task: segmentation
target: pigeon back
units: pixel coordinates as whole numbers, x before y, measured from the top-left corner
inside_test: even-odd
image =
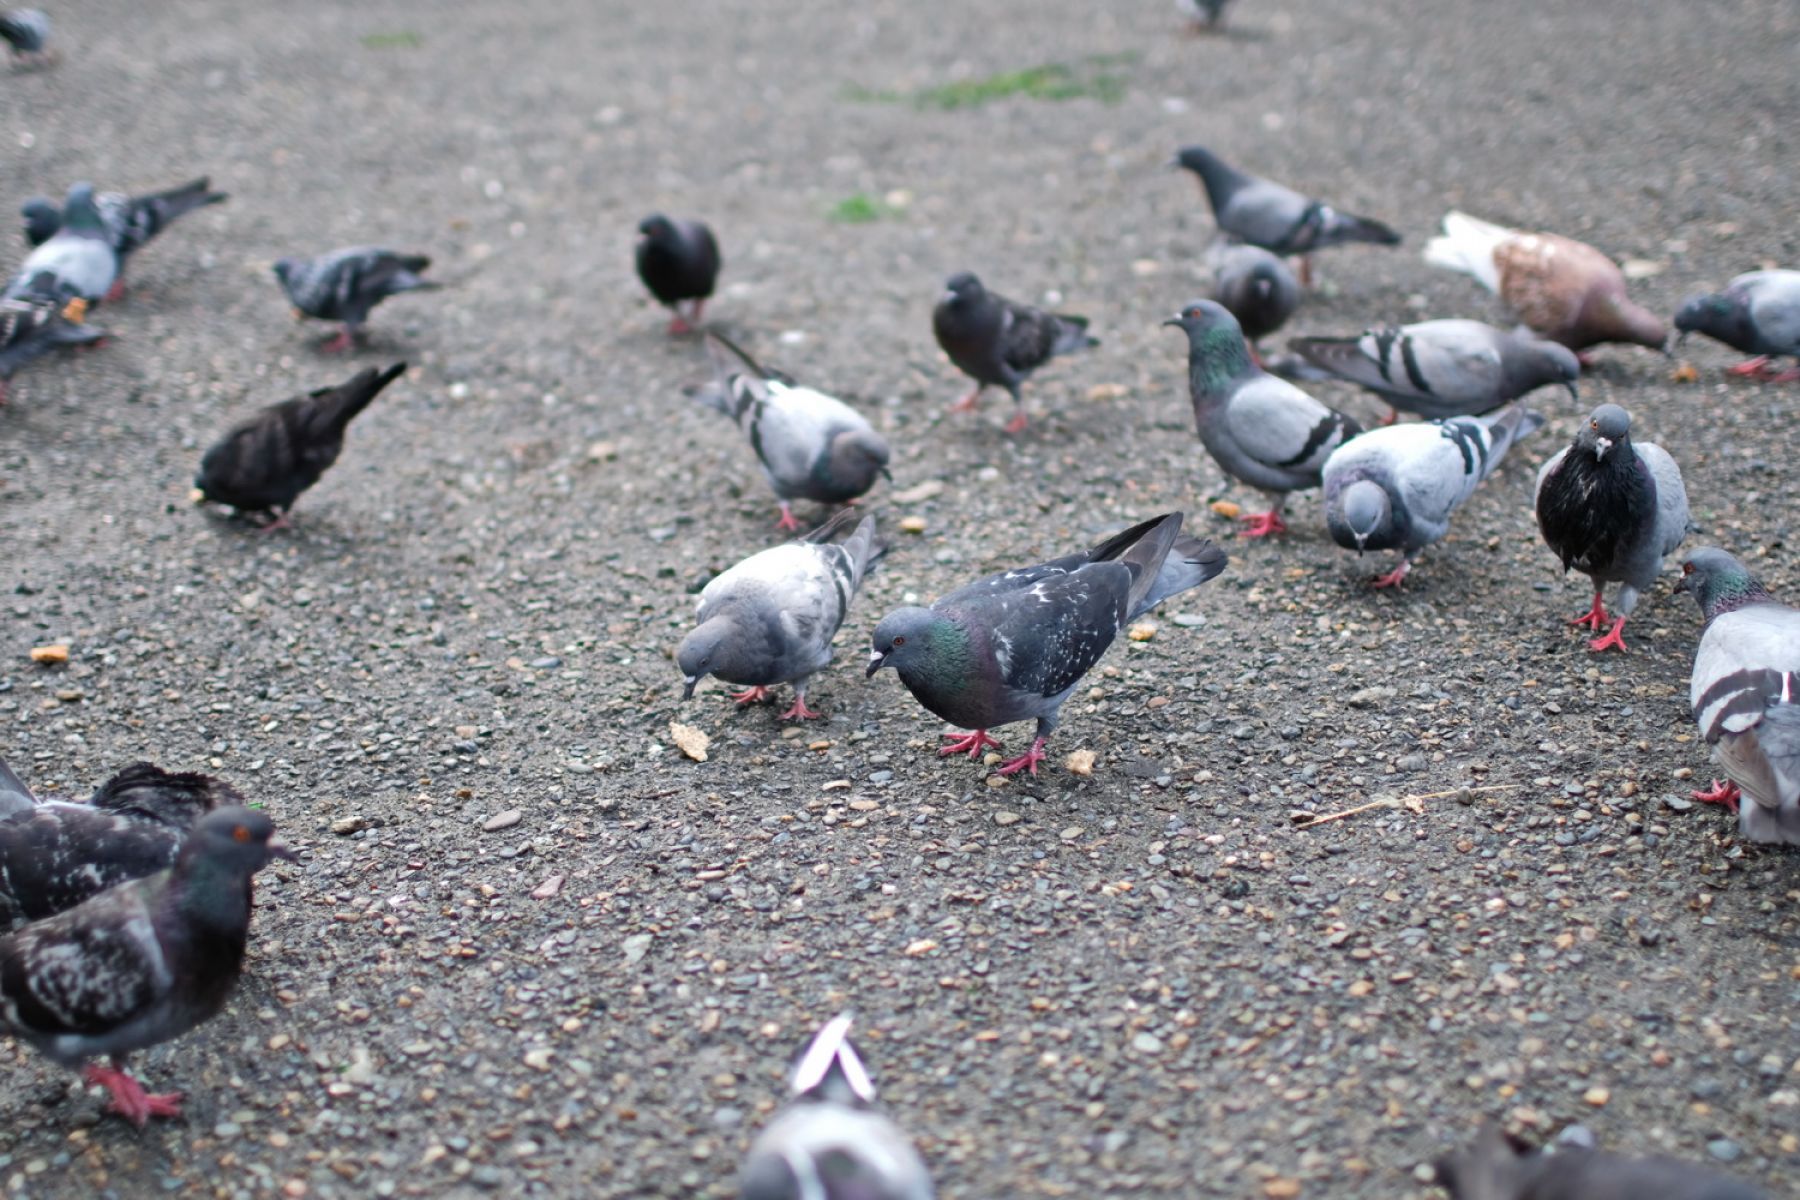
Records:
[[[1800,611],[1766,600],[1719,614],[1709,621],[1697,648],[1690,685],[1690,701],[1701,732],[1748,800],[1739,810],[1745,833],[1759,840],[1800,844]]]

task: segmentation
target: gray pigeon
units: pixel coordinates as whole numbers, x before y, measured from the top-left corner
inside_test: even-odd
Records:
[[[0,761],[0,930],[67,910],[114,885],[170,867],[195,821],[214,808],[243,803],[232,786],[205,774],[169,773],[148,763],[133,764],[106,781],[86,803],[39,799]]]
[[[1196,27],[1211,31],[1223,28],[1223,12],[1231,0],[1175,0],[1178,11],[1195,23]]]
[[[669,218],[655,213],[639,222],[635,259],[640,278],[659,302],[672,310],[669,334],[689,333],[699,323],[706,300],[712,295],[722,265],[714,233],[702,222]]]
[[[1233,314],[1251,344],[1253,357],[1261,360],[1256,343],[1281,327],[1298,307],[1300,296],[1299,283],[1281,258],[1259,247],[1217,239],[1209,249],[1205,258],[1212,273],[1212,298]]]
[[[1244,537],[1258,537],[1287,531],[1280,512],[1288,492],[1320,487],[1323,464],[1339,446],[1362,432],[1359,424],[1343,413],[1330,409],[1293,385],[1266,372],[1253,361],[1236,319],[1216,302],[1192,301],[1175,317],[1163,323],[1181,328],[1188,336],[1190,388],[1198,433],[1202,444],[1226,474],[1274,496],[1269,512],[1245,516]]]
[[[1027,753],[999,767],[1002,776],[1028,769],[1034,776],[1048,738],[1057,725],[1060,707],[1128,623],[1168,598],[1202,584],[1223,570],[1227,556],[1210,541],[1180,535],[1183,513],[1170,513],[1144,522],[1081,551],[1048,562],[991,576],[942,596],[930,608],[904,607],[887,614],[874,629],[867,675],[891,665],[914,697],[937,717],[973,733],[948,735],[939,755],[967,752],[972,760],[999,743],[986,733],[990,728],[1027,719],[1036,720],[1036,738]]]
[[[1324,506],[1328,530],[1338,546],[1363,551],[1397,549],[1402,557],[1394,570],[1371,581],[1378,588],[1398,586],[1407,575],[1417,552],[1447,535],[1451,515],[1498,465],[1514,442],[1543,425],[1542,416],[1515,405],[1485,418],[1462,417],[1436,422],[1393,425],[1363,433],[1334,452],[1323,467]]]
[[[876,1092],[869,1074],[848,1035],[853,1019],[844,1013],[825,1025],[806,1048],[792,1076],[792,1102],[755,1138],[741,1172],[740,1200],[932,1200],[934,1193],[928,1170],[910,1138],[889,1118],[876,1109]]]
[[[50,21],[43,11],[35,8],[0,10],[0,39],[8,43],[15,63],[22,66],[43,65],[53,61],[54,55],[47,49],[50,30]]]
[[[77,296],[91,305],[100,303],[111,291],[120,270],[120,260],[98,209],[92,184],[78,183],[69,190],[58,231],[30,253],[6,289],[6,298],[36,295],[61,300]],[[45,277],[54,282],[54,288],[46,292],[44,285]]]
[[[212,191],[207,176],[161,191],[133,197],[120,192],[101,192],[96,195],[96,206],[113,248],[119,256],[121,276],[125,261],[181,216],[200,207],[222,202],[228,198],[226,193]],[[49,201],[36,196],[22,204],[26,240],[34,247],[42,244],[61,228],[61,214]],[[123,279],[116,279],[105,300],[116,301],[123,292]]]
[[[1432,419],[1485,414],[1548,384],[1561,384],[1577,399],[1580,365],[1574,353],[1559,343],[1471,320],[1443,319],[1408,325],[1374,327],[1355,337],[1312,337],[1292,339],[1289,347],[1318,366],[1380,395],[1393,407]]]
[[[685,680],[683,699],[689,698],[700,679],[709,674],[747,689],[732,696],[739,705],[765,700],[772,685],[794,683],[796,701],[779,719],[808,719],[822,715],[805,705],[808,678],[831,663],[833,639],[852,604],[868,566],[877,555],[874,517],[864,517],[841,545],[828,542],[853,515],[846,511],[802,539],[758,552],[712,579],[698,596],[697,624],[677,649],[676,660]]]
[[[150,1094],[125,1070],[127,1054],[180,1036],[221,1010],[241,972],[252,905],[252,877],[273,857],[294,857],[274,836],[267,814],[242,807],[226,807],[208,814],[197,823],[171,869],[106,890],[80,905],[0,938],[0,1027],[62,1065],[72,1068],[101,1055],[111,1056],[111,1068],[88,1063],[85,1079],[110,1091],[113,1109],[142,1127],[151,1116],[179,1116],[180,1093]]]
[[[1435,1164],[1437,1179],[1453,1200],[1765,1200],[1763,1193],[1748,1185],[1691,1164],[1661,1157],[1628,1158],[1595,1150],[1586,1131],[1567,1131],[1557,1144],[1536,1150],[1504,1133],[1497,1124],[1488,1123],[1471,1146],[1446,1156]]]
[[[1693,593],[1707,624],[1697,646],[1690,687],[1690,700],[1697,723],[1728,778],[1723,784],[1716,780],[1709,791],[1692,793],[1697,800],[1724,804],[1737,812],[1742,833],[1753,840],[1800,845],[1800,611],[1777,602],[1740,562],[1719,548],[1706,547],[1687,554],[1676,590]]]
[[[835,397],[797,384],[790,377],[765,369],[732,342],[715,332],[710,337],[739,358],[747,370],[728,372],[716,357],[717,381],[697,389],[696,397],[735,421],[754,449],[780,505],[779,529],[794,530],[801,528],[790,509],[793,500],[807,500],[829,505],[849,503],[869,492],[878,476],[888,476],[889,446],[864,417]]]
[[[343,322],[343,332],[319,348],[327,353],[351,349],[371,310],[386,297],[406,292],[438,289],[440,284],[420,278],[432,261],[426,255],[409,255],[374,247],[350,247],[309,258],[289,257],[277,260],[272,269],[299,315]]]
[[[989,385],[1006,387],[1015,402],[1015,414],[1004,428],[1012,434],[1024,430],[1028,420],[1019,388],[1036,369],[1054,357],[1098,345],[1098,340],[1088,335],[1086,317],[1049,313],[987,291],[975,275],[965,272],[951,276],[932,316],[935,338],[955,366],[975,381],[977,386],[950,408],[952,412],[973,410],[982,391]]]
[[[1615,404],[1600,405],[1581,426],[1572,444],[1544,464],[1538,473],[1535,506],[1539,527],[1547,545],[1560,557],[1565,572],[1572,566],[1591,577],[1595,590],[1591,609],[1570,622],[1597,631],[1609,620],[1602,598],[1603,585],[1610,581],[1621,582],[1613,623],[1605,636],[1589,641],[1590,650],[1626,649],[1621,632],[1641,593],[1652,586],[1665,558],[1679,546],[1689,527],[1689,510],[1680,470],[1671,456],[1654,444],[1632,442],[1629,413]]]
[[[1702,333],[1756,358],[1728,369],[1730,373],[1770,382],[1792,382],[1800,379],[1800,270],[1770,270],[1747,273],[1734,278],[1722,292],[1688,297],[1676,314],[1674,324],[1679,333],[1678,342],[1691,332]],[[1794,358],[1797,364],[1784,371],[1776,371],[1770,360],[1782,356]]]
[[[70,318],[69,313],[85,308],[85,301],[52,299],[29,289],[22,298],[0,300],[0,405],[5,403],[10,378],[20,368],[52,349],[97,343],[107,335],[106,330]],[[54,281],[47,273],[40,276],[34,285],[52,295],[56,289]]]

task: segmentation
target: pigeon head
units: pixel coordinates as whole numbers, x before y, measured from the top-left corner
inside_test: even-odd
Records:
[[[970,272],[960,272],[953,275],[947,280],[942,302],[952,308],[978,304],[986,295],[984,287],[978,277]]]
[[[1565,386],[1573,399],[1579,399],[1578,381],[1581,369],[1579,360],[1574,352],[1560,343],[1543,339],[1533,339],[1529,353],[1520,357],[1520,366],[1535,382],[1532,387],[1554,382]]]
[[[95,188],[91,183],[81,182],[72,186],[67,193],[62,220],[63,227],[73,230],[95,232],[103,232],[103,225],[95,198]]]
[[[670,219],[659,213],[649,215],[640,221],[637,228],[641,237],[652,244],[666,244],[674,239],[675,231]]]
[[[1772,599],[1766,589],[1735,557],[1717,547],[1700,547],[1686,555],[1682,563],[1683,576],[1675,586],[1675,590],[1693,595],[1705,619],[1709,621],[1722,613],[1733,611],[1747,604]]]
[[[1734,346],[1754,340],[1749,329],[1745,308],[1726,294],[1708,293],[1691,296],[1684,300],[1674,317],[1674,326],[1677,331],[1676,343],[1680,344],[1690,332],[1698,332]]]
[[[1234,191],[1242,177],[1240,173],[1220,160],[1207,149],[1198,145],[1190,145],[1180,149],[1169,165],[1190,171],[1197,175],[1215,209]]]
[[[1392,518],[1390,500],[1386,490],[1371,480],[1363,479],[1354,482],[1345,487],[1339,498],[1344,522],[1355,541],[1360,555],[1365,550],[1371,537],[1386,530]]]
[[[1190,369],[1198,386],[1209,392],[1221,391],[1233,380],[1255,370],[1241,325],[1236,317],[1222,305],[1210,300],[1194,300],[1185,305],[1176,316],[1162,323],[1166,326],[1175,326],[1186,332],[1189,342]]]
[[[1444,1156],[1434,1164],[1438,1183],[1445,1188],[1452,1200],[1514,1200],[1523,1195],[1529,1178],[1532,1153],[1528,1145],[1506,1133],[1498,1125],[1488,1124],[1473,1145]]]
[[[34,197],[21,204],[20,212],[25,221],[25,235],[29,244],[36,246],[53,236],[61,224],[61,214],[54,204],[42,197]]]
[[[890,450],[886,440],[872,430],[856,429],[838,433],[831,442],[827,462],[828,482],[835,486],[854,489],[853,495],[860,495],[869,489],[876,474],[892,479],[888,471]]]
[[[870,677],[885,666],[891,666],[903,675],[927,676],[937,674],[947,649],[959,661],[966,649],[966,634],[952,621],[941,613],[922,607],[910,606],[891,611],[876,626],[871,639],[871,654],[865,676]]]
[[[790,1084],[793,1095],[800,1100],[838,1104],[854,1107],[865,1107],[874,1104],[876,1093],[872,1080],[848,1034],[853,1021],[852,1013],[843,1013],[832,1019],[815,1036],[796,1061]]]
[[[1592,454],[1597,461],[1603,461],[1608,454],[1620,446],[1629,447],[1630,416],[1622,407],[1612,404],[1604,404],[1595,409],[1577,434],[1573,445],[1578,451]]]
[[[301,269],[304,260],[291,257],[285,257],[275,261],[271,267],[273,275],[285,286],[290,286],[294,281],[294,277]]]
[[[729,682],[750,685],[767,674],[769,649],[761,640],[745,634],[729,615],[721,614],[713,617],[690,632],[682,641],[676,652],[677,664],[684,677],[683,699],[689,699],[701,679],[710,674]]]
[[[213,810],[195,824],[181,854],[181,862],[199,858],[213,868],[246,880],[274,858],[293,859],[295,854],[275,837],[274,824],[267,814],[259,810],[234,805]]]

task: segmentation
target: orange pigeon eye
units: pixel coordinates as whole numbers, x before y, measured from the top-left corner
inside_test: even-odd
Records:
[[[234,828],[233,835],[235,841],[242,842],[248,842],[251,838],[251,833],[247,827],[240,825]]]
[[[906,639],[902,636],[898,636],[893,639],[893,645],[896,647],[903,645]]]

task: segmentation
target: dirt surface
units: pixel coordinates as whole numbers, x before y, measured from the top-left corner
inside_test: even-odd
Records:
[[[1162,166],[1187,141],[1402,228],[1405,247],[1333,251],[1291,332],[1350,332],[1378,319],[1498,314],[1470,281],[1424,267],[1417,252],[1446,207],[1584,238],[1644,269],[1633,291],[1658,311],[1758,264],[1796,266],[1800,11],[1791,3],[1239,3],[1227,37],[1192,37],[1165,0],[754,4],[94,3],[56,6],[60,68],[0,76],[1,209],[79,178],[141,191],[206,171],[233,199],[188,219],[132,263],[132,294],[94,314],[114,341],[22,372],[0,417],[0,751],[38,788],[80,795],[132,759],[217,771],[261,801],[308,854],[262,875],[250,968],[226,1015],[137,1061],[150,1083],[188,1092],[188,1118],[135,1133],[56,1067],[9,1048],[0,1103],[0,1184],[25,1195],[723,1195],[809,1029],[850,1006],[886,1102],[918,1139],[945,1196],[1425,1197],[1424,1166],[1492,1114],[1546,1134],[1581,1119],[1610,1147],[1710,1162],[1788,1196],[1800,1171],[1800,856],[1741,844],[1724,814],[1670,807],[1710,773],[1684,698],[1698,615],[1663,583],[1630,623],[1628,655],[1594,659],[1565,622],[1587,599],[1536,538],[1529,479],[1582,415],[1559,391],[1539,398],[1551,420],[1471,502],[1399,594],[1372,595],[1303,495],[1285,541],[1232,548],[1227,574],[1160,613],[1152,640],[1118,645],[1067,708],[1043,775],[1018,781],[932,755],[940,728],[889,675],[861,678],[866,633],[884,610],[1178,507],[1225,539],[1209,500],[1257,498],[1224,480],[1193,439],[1180,335],[1157,324],[1195,293],[1210,219],[1192,181]],[[681,395],[707,368],[695,339],[669,339],[629,266],[635,221],[656,208],[710,220],[727,258],[713,319],[749,348],[871,413],[897,452],[871,507],[894,540],[810,696],[828,719],[791,729],[707,685],[685,706],[670,655],[705,578],[775,539],[773,504],[735,430]],[[1732,352],[1690,342],[1697,384],[1650,351],[1603,349],[1582,402],[1620,401],[1685,467],[1698,533],[1747,557],[1776,592],[1800,597],[1792,488],[1800,389],[1724,382]],[[252,407],[403,357],[414,366],[356,425],[341,464],[299,503],[293,532],[259,536],[186,500],[200,450]],[[1010,438],[997,395],[975,417],[942,415],[963,384],[931,344],[928,314],[945,275],[966,267],[1003,292],[1089,314],[1104,345],[1031,383],[1032,427]],[[320,357],[267,273],[273,257],[360,242],[428,251],[448,289],[385,304],[354,364]],[[1073,98],[1004,94],[974,108],[921,105],[921,90],[1054,63]],[[1293,818],[1411,794],[1429,797],[1302,831]],[[671,745],[671,718],[712,735],[704,764]],[[69,642],[66,668],[30,664],[31,646]],[[1348,389],[1316,389],[1366,415],[1376,406]],[[1098,756],[1091,778],[1061,766],[1077,748]]]

